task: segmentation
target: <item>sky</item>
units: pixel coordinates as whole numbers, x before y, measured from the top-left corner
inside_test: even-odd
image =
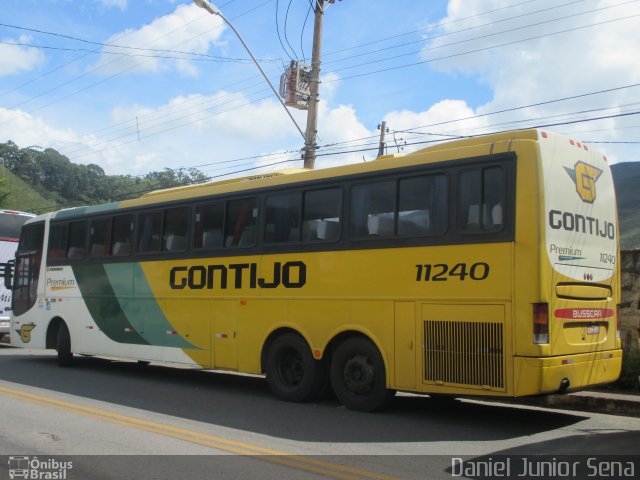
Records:
[[[371,160],[376,157],[380,122],[387,122],[387,153],[409,152],[446,139],[537,126],[571,136],[604,151],[611,163],[640,160],[640,0],[398,0],[391,2],[368,0],[345,0],[326,5],[324,17],[318,132],[317,168]],[[2,0],[0,19],[0,142],[12,141],[22,148],[55,148],[75,163],[100,165],[107,174],[136,176],[166,168],[198,168],[213,180],[302,166],[303,138],[231,28],[222,20],[186,0]],[[215,4],[235,27],[277,90],[282,72],[292,59],[310,63],[314,0],[220,0]],[[306,125],[306,110],[289,109],[302,131]]]

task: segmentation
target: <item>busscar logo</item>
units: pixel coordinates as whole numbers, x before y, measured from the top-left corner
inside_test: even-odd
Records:
[[[573,169],[564,167],[566,171],[575,184],[577,193],[582,200],[587,203],[593,203],[596,199],[596,183],[603,171],[589,164],[580,161],[575,164]]]

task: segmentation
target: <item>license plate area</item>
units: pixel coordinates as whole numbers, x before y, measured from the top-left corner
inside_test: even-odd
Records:
[[[586,331],[587,335],[599,335],[600,331],[600,326],[598,325],[588,325]]]

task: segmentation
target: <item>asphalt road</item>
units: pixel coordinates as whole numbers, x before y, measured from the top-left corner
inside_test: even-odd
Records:
[[[53,352],[18,350],[0,344],[0,479],[9,478],[8,468],[21,457],[72,461],[73,465],[64,479],[229,478],[291,479],[306,478],[451,478],[452,457],[491,459],[503,456],[548,455],[628,456],[640,453],[640,419],[580,412],[570,412],[463,399],[444,405],[426,397],[400,395],[389,412],[370,414],[349,411],[332,398],[317,403],[291,404],[273,399],[263,378],[112,361],[78,356],[73,368],[58,368]]]

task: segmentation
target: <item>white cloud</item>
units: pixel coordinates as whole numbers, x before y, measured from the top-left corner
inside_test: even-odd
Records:
[[[217,42],[226,27],[219,17],[210,14],[192,4],[178,6],[173,13],[158,18],[138,29],[129,29],[111,36],[105,43],[129,48],[123,50],[126,54],[148,56],[116,56],[104,53],[94,67],[107,74],[126,71],[135,73],[146,72],[156,72],[173,68],[183,75],[193,76],[197,74],[197,69],[190,59],[189,53],[196,54],[206,54],[211,44]],[[187,53],[154,52],[150,50],[144,51],[130,50],[140,48],[163,50],[172,50]],[[118,51],[117,47],[105,47],[105,51],[113,52]]]
[[[99,0],[101,4],[108,8],[116,7],[117,8],[124,11],[127,7],[127,0]]]
[[[429,63],[432,67],[442,71],[473,76],[490,87],[494,97],[476,110],[481,114],[637,83],[640,73],[640,65],[637,59],[640,53],[640,5],[631,3],[616,7],[621,2],[609,0],[557,9],[559,3],[546,0],[467,19],[462,19],[504,6],[500,0],[480,0],[473,2],[450,0],[441,31],[449,35],[430,41],[423,52],[424,59],[456,54],[467,51],[486,49],[468,55],[454,56],[446,60]],[[489,117],[489,123],[499,130],[528,125],[559,123],[576,118],[563,115],[584,110],[595,110],[581,114],[582,118],[609,115],[638,107],[624,107],[620,109],[600,110],[609,107],[636,103],[639,88],[631,88],[575,100],[548,104]],[[615,140],[630,134],[618,129],[629,126],[633,120],[622,117],[605,121],[555,126],[550,128],[586,140]],[[629,151],[615,146],[605,146],[611,160],[639,160],[626,157]],[[458,33],[461,29],[498,22],[488,26]],[[525,119],[523,123],[510,125],[505,122]],[[516,16],[521,18],[506,21],[500,20]],[[534,10],[541,13],[523,15]],[[468,39],[472,41],[450,45]],[[455,128],[462,133],[465,128]],[[519,28],[535,24],[529,28]]]
[[[9,39],[1,40],[8,43],[0,43],[0,57],[2,60],[0,63],[0,76],[8,75],[23,71],[29,71],[34,69],[43,63],[45,59],[44,53],[39,49],[32,47],[27,47],[14,44],[19,43],[28,43],[31,37],[25,36],[21,36],[17,40]]]
[[[9,110],[0,107],[0,124],[2,124],[2,138],[0,138],[0,142],[5,142],[10,140],[17,144],[22,146],[39,145],[45,148],[49,147],[52,142],[69,142],[74,141],[77,137],[71,129],[58,129],[50,126],[43,120],[20,110]]]

